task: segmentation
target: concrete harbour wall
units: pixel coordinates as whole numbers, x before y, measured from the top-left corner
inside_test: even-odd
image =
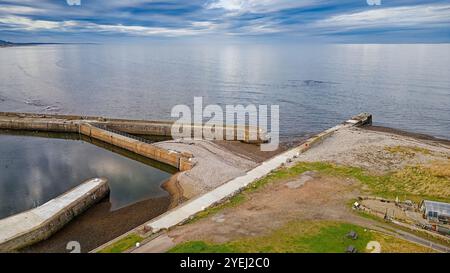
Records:
[[[181,171],[192,169],[193,163],[188,159],[192,158],[192,155],[163,149],[159,147],[124,136],[119,134],[102,129],[86,123],[84,124],[80,124],[80,133],[89,137],[103,141],[149,158],[154,159],[177,168]]]
[[[170,124],[164,122],[121,120],[117,123],[112,119],[112,125],[107,122],[105,118],[95,117],[68,116],[60,115],[46,115],[19,113],[5,113],[0,112],[0,129],[15,130],[43,131],[52,132],[77,133],[111,144],[135,153],[172,166],[182,171],[191,169],[194,163],[190,154],[167,150],[145,142],[146,141],[140,141],[129,136],[119,134],[99,127],[105,127],[125,133],[145,133],[151,135],[165,136],[165,134],[170,134]]]
[[[172,127],[174,123],[169,121],[153,121],[137,120],[115,119],[91,116],[63,115],[23,113],[0,112],[0,129],[51,132],[78,133],[119,147],[154,160],[170,165],[182,171],[191,169],[194,165],[193,156],[190,154],[167,150],[148,143],[143,139],[138,139],[131,135],[143,135],[172,138]],[[222,131],[224,137],[228,140],[237,140],[245,142],[258,144],[266,141],[266,135],[264,131],[257,128],[241,126],[232,126],[206,127],[193,124],[186,124],[182,127],[189,131],[192,138],[198,132],[204,130],[211,132],[215,132]]]
[[[44,114],[24,113],[0,112],[0,129],[43,130],[59,132],[77,132],[78,124],[85,122],[95,125],[96,124],[108,126],[109,128],[131,134],[141,135],[156,136],[172,138],[172,134],[171,130],[174,123],[173,121],[158,121],[144,120],[118,119],[93,116],[65,115]],[[266,133],[258,128],[241,126],[219,126],[216,128],[209,128],[214,132],[218,130],[222,130],[224,136],[228,136],[227,140],[238,140],[249,143],[261,143],[266,141]],[[185,124],[188,131],[189,129],[192,138],[195,131],[204,128],[194,124]],[[253,140],[251,136],[257,136]]]
[[[95,178],[87,181],[58,197],[34,209],[9,217],[0,220],[0,252],[11,252],[46,239],[60,229],[71,220],[102,199],[109,193],[109,187],[106,179]]]

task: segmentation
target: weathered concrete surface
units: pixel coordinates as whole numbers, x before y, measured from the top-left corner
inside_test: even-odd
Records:
[[[180,206],[173,209],[143,225],[144,229],[148,230],[152,233],[157,233],[162,230],[165,230],[189,220],[193,216],[209,207],[222,202],[228,198],[234,195],[250,184],[265,176],[304,152],[342,128],[346,128],[354,126],[359,126],[371,123],[372,117],[370,114],[362,113],[341,124],[327,130],[309,139],[301,145],[285,152],[266,161],[249,171],[243,175],[233,179],[209,192],[187,202]],[[129,232],[92,251],[96,252],[117,241],[129,234]]]
[[[109,188],[106,179],[100,178],[96,178],[87,181],[62,195],[34,209],[0,220],[0,252],[8,252],[16,250],[48,238],[72,219],[103,198],[109,193]]]
[[[0,129],[17,130],[45,131],[58,132],[77,133],[79,127],[77,121],[66,120],[62,119],[52,119],[44,118],[42,119],[34,117],[23,117],[19,116],[3,115],[0,112]]]
[[[91,116],[57,115],[0,112],[0,129],[41,131],[79,133],[125,149],[155,160],[175,167],[181,171],[189,170],[193,168],[192,154],[186,153],[180,153],[150,144],[123,134],[121,133],[140,135],[144,135],[166,137],[172,138],[172,134],[171,130],[174,123],[169,121],[156,121],[111,119]],[[227,140],[240,140],[247,143],[260,143],[266,141],[265,132],[256,128],[239,126],[221,126],[208,131],[223,130],[223,136],[227,136]],[[194,124],[186,124],[182,126],[189,129],[192,138],[197,130],[207,129]]]
[[[181,171],[192,169],[193,163],[188,160],[193,157],[191,154],[183,153],[165,149],[122,135],[96,127],[88,123],[80,124],[79,132],[84,135],[119,147],[133,152],[140,155],[159,161],[177,168]],[[180,162],[181,158],[185,158],[184,159]]]
[[[257,166],[257,162],[253,161],[238,154],[233,153],[222,147],[210,141],[204,140],[173,140],[155,143],[154,145],[169,150],[192,154],[195,165],[192,169],[182,172],[177,175],[175,183],[178,184],[184,198],[189,199],[205,193],[216,188],[229,180],[239,176],[245,175],[247,171]]]
[[[177,152],[161,148],[148,143],[144,142],[100,128],[94,125],[103,125],[108,124],[104,118],[94,117],[67,116],[53,115],[24,114],[22,113],[0,113],[0,129],[19,130],[46,131],[56,132],[79,133],[85,135],[136,153],[154,160],[162,162],[183,171],[191,169],[193,165],[191,154]],[[152,134],[153,128],[158,136],[161,130],[165,131],[165,127],[169,123],[159,122],[131,121],[122,120],[113,127],[124,130],[135,124],[142,126],[147,123],[149,129],[148,133]],[[119,124],[125,124],[123,127]]]
[[[117,119],[94,116],[64,115],[46,114],[21,113],[4,112],[0,112],[0,129],[42,130],[44,131],[67,132],[78,132],[78,124],[87,122],[94,125],[98,124],[107,126],[112,129],[132,134],[165,137],[172,137],[172,131],[173,121],[130,120],[126,119]],[[235,126],[219,126],[215,128],[210,131],[223,130],[223,135],[228,136],[227,140],[239,140],[249,143],[260,143],[266,141],[266,133],[262,130],[253,127]],[[195,131],[202,130],[203,127],[193,124],[184,124],[183,127],[190,129],[191,137],[193,137]],[[255,136],[254,140],[251,136]]]

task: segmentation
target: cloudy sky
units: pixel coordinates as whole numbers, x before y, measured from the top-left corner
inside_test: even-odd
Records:
[[[134,41],[178,39],[206,41],[225,40],[291,41],[380,43],[391,42],[430,42],[450,42],[450,1],[415,0],[223,0],[51,0],[0,0],[0,39],[15,41],[64,42]],[[381,1],[381,5],[368,5],[368,3]]]

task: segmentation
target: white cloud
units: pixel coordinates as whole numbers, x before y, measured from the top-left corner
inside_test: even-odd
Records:
[[[81,4],[81,0],[66,0],[66,1],[69,6],[73,6],[75,5],[80,6]]]
[[[317,1],[311,0],[215,0],[217,1],[209,2],[206,6],[207,9],[223,9],[229,11],[233,14],[239,14],[248,12],[255,13],[267,13],[281,10],[291,8],[302,7],[320,3],[322,1],[316,0]]]
[[[54,30],[64,32],[79,32],[84,31],[95,32],[124,33],[137,36],[152,36],[156,35],[163,36],[182,36],[202,34],[208,33],[217,27],[213,22],[193,22],[190,27],[180,28],[152,27],[115,24],[108,25],[106,24],[98,24],[89,22],[75,21],[59,21],[33,20],[26,17],[18,16],[7,16],[5,17],[0,17],[0,25],[6,25],[8,29],[16,30],[37,31],[47,30],[48,31]]]
[[[6,5],[4,6],[0,6],[0,15],[1,13],[8,14],[34,14],[44,11],[40,9],[32,7],[24,6],[12,6]]]
[[[106,32],[125,33],[138,36],[150,36],[154,35],[169,36],[177,36],[194,35],[197,31],[187,28],[173,28],[155,27],[135,26],[119,25],[107,25],[95,24],[91,23],[82,27],[84,28],[99,32]]]
[[[255,35],[273,33],[286,33],[298,35],[340,33],[349,32],[353,30],[392,29],[400,29],[410,27],[444,29],[450,25],[450,4],[426,4],[413,6],[391,7],[369,7],[365,9],[351,12],[346,8],[335,10],[340,13],[323,18],[327,13],[307,14],[306,16],[301,12],[290,12],[286,15],[289,20],[288,24],[284,19],[280,10],[318,6],[331,0],[208,0],[201,11],[197,11],[195,19],[193,15],[174,15],[170,13],[144,14],[132,12],[122,7],[142,6],[150,0],[113,0],[106,2],[101,1],[87,8],[71,8],[64,5],[58,5],[51,1],[44,1],[38,5],[35,0],[21,0],[21,4],[0,6],[0,30],[27,31],[46,31],[76,33],[122,33],[135,36],[188,36],[206,34]],[[96,23],[96,18],[102,18],[103,14],[109,23],[105,24]],[[250,17],[240,16],[246,13],[261,13],[261,16]],[[43,16],[48,19],[34,20],[36,13]],[[82,17],[86,20],[69,20]],[[58,21],[58,18],[67,18],[66,21]]]
[[[381,27],[404,27],[421,25],[422,26],[432,26],[435,24],[450,24],[450,5],[419,5],[417,6],[388,8],[376,9],[353,13],[336,15],[322,20],[317,21],[311,25],[320,28],[359,29]]]
[[[61,22],[57,22],[41,20],[33,20],[26,17],[18,16],[8,16],[4,17],[0,17],[0,24],[4,24],[8,26],[8,28],[12,29],[23,30],[33,31],[36,30],[47,30],[58,29],[62,27],[62,23]]]

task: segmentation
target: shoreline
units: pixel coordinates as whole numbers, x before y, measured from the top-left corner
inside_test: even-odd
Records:
[[[106,215],[111,214],[109,218],[111,223],[118,221],[127,215],[136,215],[140,220],[129,225],[129,230],[132,228],[150,220],[164,212],[147,214],[141,213],[143,208],[151,204],[154,200],[144,200],[118,210],[121,212],[112,212],[106,213],[108,200],[103,200],[99,205],[100,208],[93,207],[82,215],[78,217],[71,223],[72,227],[70,227],[65,235],[63,233],[39,244],[34,245],[21,251],[28,252],[44,252],[50,250],[49,244],[59,244],[59,251],[65,250],[59,242],[64,241],[66,237],[70,236],[75,230],[80,229],[89,222],[102,217]],[[252,161],[258,164],[275,156],[287,150],[292,143],[305,143],[305,138],[297,138],[281,143],[280,148],[276,151],[268,153],[260,152],[258,145],[244,143],[233,141],[227,142],[215,141],[214,145],[225,151],[244,159]],[[162,184],[161,187],[168,192],[168,197],[162,201],[165,207],[164,211],[168,211],[192,199],[200,193],[190,194],[187,198],[185,195],[189,190],[179,180],[179,177],[182,172],[177,172]],[[450,140],[444,140],[421,134],[407,132],[387,127],[366,125],[361,128],[366,130],[386,132],[402,136],[406,136],[439,143],[449,146]],[[111,225],[104,222],[103,227]],[[108,228],[101,228],[102,232]],[[87,240],[92,236],[86,236]]]
[[[410,137],[414,138],[418,140],[422,140],[429,141],[442,144],[449,146],[450,146],[450,135],[448,139],[442,138],[440,138],[422,133],[418,133],[406,131],[389,127],[373,125],[368,125],[363,127],[363,128],[368,130],[380,132],[391,133],[396,135]]]

